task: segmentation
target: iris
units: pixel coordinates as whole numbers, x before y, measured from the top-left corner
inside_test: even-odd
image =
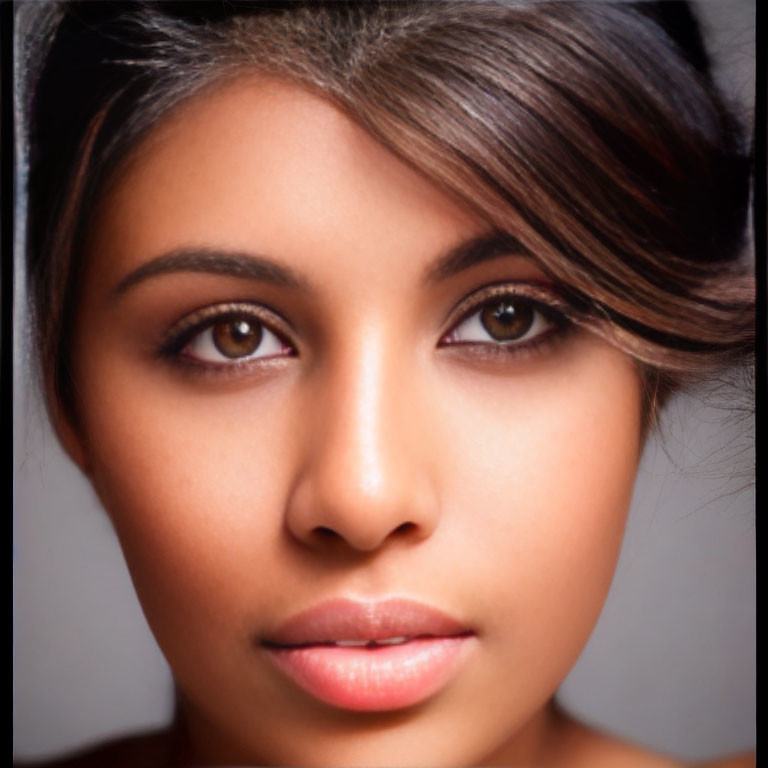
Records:
[[[218,323],[212,328],[212,336],[215,347],[222,354],[231,359],[246,357],[254,353],[258,348],[263,336],[261,324],[242,318]]]
[[[488,304],[481,310],[480,317],[482,325],[492,338],[498,341],[509,341],[521,338],[531,329],[535,318],[535,312],[531,303],[512,296],[505,296],[498,300]]]

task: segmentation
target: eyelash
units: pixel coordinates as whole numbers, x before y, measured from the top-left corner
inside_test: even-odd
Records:
[[[462,352],[486,359],[519,355],[531,355],[543,351],[543,347],[561,336],[571,325],[566,312],[567,306],[552,290],[535,283],[509,283],[485,287],[462,300],[450,313],[449,330],[441,336],[438,347]],[[289,340],[292,333],[289,325],[276,313],[261,305],[250,302],[233,302],[206,307],[183,318],[169,330],[160,346],[160,356],[196,371],[215,374],[236,373],[245,368],[270,365],[297,354],[296,347]],[[494,305],[499,308],[505,299],[509,310],[516,304],[530,315],[530,323],[519,339],[500,340],[492,338],[482,317],[484,310]],[[244,341],[253,344],[254,338],[248,339],[248,331],[257,336],[253,350],[248,355],[228,357],[214,337],[216,329],[228,324],[231,331],[236,322],[245,322]],[[488,333],[488,340],[462,339],[457,336],[462,328],[474,321]],[[218,361],[201,359],[200,354],[206,347],[222,358]],[[255,354],[265,346],[264,340],[277,351],[266,354]],[[197,356],[189,351],[194,343],[200,347]]]
[[[439,346],[443,348],[454,348],[481,358],[501,358],[508,359],[512,356],[528,356],[545,351],[544,347],[557,341],[572,327],[567,304],[552,290],[538,283],[509,283],[485,287],[462,300],[451,313],[448,332],[443,335]],[[523,331],[518,338],[512,338],[508,340],[494,339],[486,323],[490,318],[483,318],[484,310],[492,308],[501,309],[505,303],[507,311],[523,306]],[[462,327],[473,322],[483,328],[488,337],[487,341],[474,339],[464,340],[457,337]],[[512,311],[511,322],[517,322],[518,312]],[[524,324],[526,310],[530,314],[528,326]],[[490,313],[498,321],[498,314]]]
[[[297,355],[295,348],[287,339],[292,335],[288,324],[274,312],[261,305],[248,302],[233,302],[206,307],[185,317],[171,328],[160,345],[160,356],[181,365],[204,372],[218,373],[235,372],[255,364],[263,365]],[[243,331],[243,340],[247,343],[255,342],[255,346],[249,354],[238,357],[228,357],[215,338],[216,329],[229,324],[230,331],[237,322],[247,324]],[[190,347],[195,344],[204,347],[209,346],[210,350],[221,356],[221,361],[204,360],[190,352]],[[256,353],[266,345],[281,345],[277,351],[266,355]],[[248,327],[256,338],[248,338]]]

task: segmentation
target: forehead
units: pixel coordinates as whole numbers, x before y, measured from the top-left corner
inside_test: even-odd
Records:
[[[135,150],[99,205],[88,249],[97,255],[108,248],[110,271],[134,268],[143,260],[183,245],[199,245],[238,250],[258,249],[283,258],[318,263],[324,255],[354,252],[394,258],[393,248],[427,258],[482,229],[481,224],[329,102],[297,86],[254,77],[240,79],[194,97],[153,130]]]

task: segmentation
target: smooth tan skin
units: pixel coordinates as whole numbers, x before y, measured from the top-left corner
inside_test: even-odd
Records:
[[[554,713],[549,700],[583,647],[601,608],[615,565],[641,447],[640,383],[632,360],[587,331],[572,333],[526,354],[483,357],[475,347],[443,346],[455,304],[485,285],[544,279],[536,265],[512,254],[473,267],[438,283],[424,282],[425,271],[447,250],[486,231],[485,226],[382,147],[330,104],[291,85],[246,78],[191,100],[150,136],[103,201],[90,238],[74,347],[80,425],[60,425],[66,445],[91,480],[114,523],[146,616],[179,684],[188,736],[184,758],[188,763],[377,766],[474,765],[672,765],[664,760],[597,735]],[[344,712],[317,702],[278,673],[253,641],[288,617],[323,600],[338,597],[407,597],[435,605],[477,632],[467,659],[445,690],[411,710],[384,714]],[[202,307],[236,300],[268,305],[288,320],[295,355],[205,374],[157,356],[157,346],[173,323]],[[177,272],[149,277],[115,296],[116,285],[140,266],[182,245],[267,255],[303,277],[298,289],[230,276]]]

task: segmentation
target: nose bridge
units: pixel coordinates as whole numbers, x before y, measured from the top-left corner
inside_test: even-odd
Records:
[[[373,501],[394,490],[394,477],[386,477],[395,470],[390,453],[396,452],[396,446],[392,445],[388,429],[397,430],[395,400],[398,394],[388,378],[389,370],[385,344],[379,333],[372,332],[361,340],[359,353],[351,355],[342,370],[339,397],[334,409],[338,416],[338,456],[328,455],[330,461],[341,460],[349,473],[349,481],[360,495]],[[335,416],[330,414],[332,423]]]
[[[349,338],[325,366],[317,384],[319,391],[312,420],[311,451],[289,509],[289,526],[296,536],[306,542],[327,540],[329,531],[355,549],[368,551],[377,548],[393,534],[429,535],[434,525],[436,508],[425,468],[419,466],[419,447],[414,440],[412,412],[416,405],[402,371],[396,344],[390,342],[383,331],[373,326],[360,330],[354,339]]]

